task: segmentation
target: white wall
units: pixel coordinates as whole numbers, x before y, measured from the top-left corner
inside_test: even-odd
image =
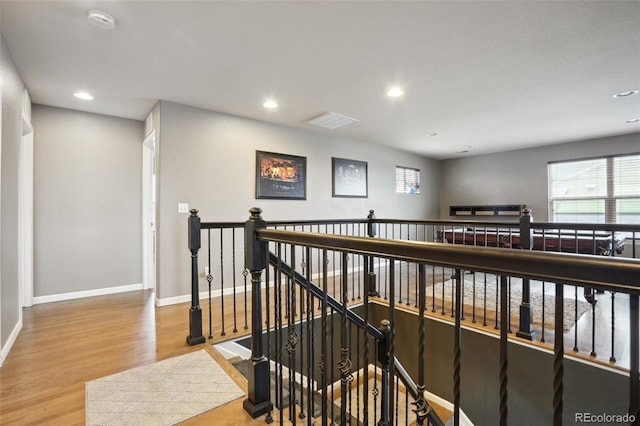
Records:
[[[141,230],[141,186],[143,122],[39,105],[34,105],[32,114],[35,132],[34,151],[34,233],[35,237],[34,294],[36,303],[111,292],[114,287],[125,289],[141,288],[142,277]]]
[[[438,215],[439,162],[391,148],[332,137],[330,131],[322,134],[299,130],[162,101],[160,105],[159,172],[158,235],[158,299],[165,299],[190,293],[190,258],[187,246],[187,214],[177,214],[177,203],[189,203],[190,208],[197,208],[203,221],[243,221],[249,218],[248,209],[255,206],[262,208],[265,220],[294,219],[365,218],[371,208],[382,218],[427,219]],[[255,150],[267,151],[307,157],[307,199],[303,201],[255,200]],[[331,156],[368,162],[369,182],[369,198],[332,198],[331,179]],[[395,194],[395,169],[396,165],[418,168],[421,172],[422,189],[419,195]]]
[[[442,174],[440,198],[440,218],[449,219],[449,205],[516,204],[525,204],[532,209],[534,220],[542,222],[548,221],[547,182],[547,164],[551,161],[567,160],[617,154],[636,153],[640,152],[640,132],[627,135],[589,140],[543,147],[447,160],[442,162]]]
[[[21,311],[19,298],[18,271],[18,171],[22,124],[22,114],[24,95],[24,85],[12,59],[3,37],[0,37],[0,65],[2,88],[0,92],[2,96],[2,117],[0,153],[1,162],[0,211],[0,219],[1,223],[0,238],[1,250],[0,261],[0,365],[20,329]]]

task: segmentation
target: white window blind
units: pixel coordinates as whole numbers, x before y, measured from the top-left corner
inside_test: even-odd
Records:
[[[548,176],[549,220],[553,222],[594,223],[640,223],[640,155],[635,154],[622,156],[606,157],[572,161],[548,163]]]
[[[420,192],[420,170],[418,169],[411,168],[399,166],[396,166],[396,193],[403,193],[414,194]]]

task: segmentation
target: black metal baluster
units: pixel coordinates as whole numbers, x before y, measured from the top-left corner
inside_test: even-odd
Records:
[[[476,274],[474,271],[472,279],[472,323],[476,323]],[[475,231],[474,234],[475,236]]]
[[[498,289],[496,289],[495,298],[495,304],[496,308],[495,313],[495,325],[494,327],[496,330],[500,328],[499,323],[499,312],[497,308],[500,304],[499,298],[500,294]],[[496,275],[496,280],[498,280],[498,278]]]
[[[590,356],[595,357],[597,356],[595,349],[595,337],[596,323],[595,304],[591,304],[592,328],[591,326],[591,330],[592,332],[591,334],[592,342],[592,346]]]
[[[410,266],[409,262],[405,262],[406,264],[406,271],[407,291],[407,297],[406,303],[408,307],[410,304],[410,287],[411,289],[410,280]],[[410,239],[410,229],[408,223],[407,225],[407,241],[411,240]],[[417,300],[415,304],[417,308]]]
[[[295,297],[295,285],[294,281],[295,273],[295,246],[290,245],[291,272],[287,279],[287,329],[288,333],[285,348],[287,351],[289,359],[288,367],[289,377],[288,389],[289,399],[288,403],[289,407],[289,421],[296,424],[295,389],[295,357],[296,347],[298,340],[294,327],[294,318],[296,310]]]
[[[399,390],[400,386],[399,385],[399,380],[397,376],[396,378],[396,387],[395,396],[394,398],[396,403],[395,416],[396,422],[396,426],[399,424],[399,409],[400,403]],[[407,391],[405,388],[405,400],[408,404],[408,398]],[[408,419],[408,411],[405,411],[405,418]]]
[[[236,333],[238,332],[237,325],[237,314],[236,291],[236,255],[235,228],[231,228],[232,234],[232,267],[233,273],[232,277],[233,281],[233,319],[234,325],[233,332]]]
[[[336,252],[332,250],[332,296],[334,296],[335,298],[336,292]],[[332,232],[335,236],[335,224],[336,223],[332,224]]]
[[[407,413],[407,415],[405,415],[405,426],[409,426],[409,415],[408,417],[409,409],[409,398],[407,397],[405,397],[405,413]],[[405,391],[406,393],[406,390]]]
[[[283,382],[283,362],[282,358],[283,344],[283,338],[282,321],[283,317],[282,308],[282,243],[276,243],[277,265],[274,282],[276,295],[275,306],[276,316],[274,322],[276,330],[275,337],[275,366],[277,374],[276,393],[276,405],[279,409],[281,413],[279,417],[280,421],[280,426],[284,424],[284,417],[282,413],[284,409],[284,402],[283,393],[284,389]]]
[[[300,409],[299,418],[303,420],[306,416],[304,410],[305,410],[304,399],[304,323],[305,303],[305,299],[304,295],[305,289],[304,283],[299,286],[299,298],[300,302],[299,315],[299,325],[300,335],[299,342],[301,350],[300,357]],[[301,265],[302,273],[306,278],[307,270],[308,252],[303,249],[302,252],[302,260]]]
[[[271,353],[271,320],[270,291],[270,270],[268,258],[269,254],[268,249],[266,255],[267,259],[266,262],[265,289],[266,319],[266,352],[268,360],[276,358]],[[268,381],[267,388],[268,400],[270,404],[266,419],[267,424],[273,422],[272,412],[273,406],[271,388],[270,361],[267,362],[268,368]],[[275,333],[275,306],[273,314],[274,318],[274,335]],[[252,308],[252,312],[256,312],[256,309]],[[253,294],[254,301],[256,296]],[[275,301],[275,294],[274,299]]]
[[[379,393],[377,377],[378,376],[377,369],[377,364],[375,361],[373,364],[374,369],[373,376],[373,388],[372,392],[373,396],[373,424],[376,425],[378,424],[377,415],[378,414],[377,410],[378,402],[377,403]],[[374,360],[379,359],[378,349],[378,345],[374,345]]]
[[[441,308],[441,315],[445,315],[445,283],[444,279],[446,276],[447,272],[446,272],[444,267],[442,267],[442,272],[443,280],[441,284],[442,289]]]
[[[307,425],[311,426],[315,411],[313,395],[314,369],[315,371],[313,345],[315,336],[314,335],[314,326],[315,322],[314,317],[314,302],[311,296],[310,285],[312,278],[312,268],[311,249],[307,246],[307,254],[308,266],[306,274],[306,295],[307,305],[306,303],[307,313],[306,317],[307,321],[307,398],[309,406],[307,420]]]
[[[508,289],[507,305],[508,321],[508,333],[512,333],[511,324],[511,278],[509,275],[508,280],[508,285],[507,283]]]
[[[542,323],[541,324],[541,337],[540,341],[544,343],[545,341],[545,299],[544,295],[546,294],[545,291],[545,281],[542,281],[542,300],[541,319]]]
[[[212,283],[213,277],[211,273],[212,269],[211,268],[211,231],[210,227],[207,231],[208,236],[207,240],[208,248],[207,252],[208,260],[208,265],[207,270],[206,279],[208,283],[208,303],[209,325],[209,333],[208,338],[211,339],[213,338],[212,333]]]
[[[221,325],[222,329],[221,332],[221,336],[226,336],[225,327],[225,320],[224,297],[224,262],[223,255],[224,251],[223,236],[223,230],[224,229],[220,228],[220,272],[221,294]]]
[[[459,426],[460,418],[460,382],[461,360],[461,319],[462,301],[461,303],[462,275],[460,269],[455,269],[455,287],[456,291],[455,302],[455,309],[456,313],[455,317],[454,340],[454,369],[453,377],[454,385],[453,393],[454,397],[454,426]],[[424,383],[424,378],[422,378],[422,383]]]
[[[434,266],[431,268],[432,272],[432,286],[431,284],[432,292],[432,307],[431,312],[436,312],[436,295],[435,297],[436,291],[436,267]]]
[[[487,273],[483,273],[484,277],[484,287],[483,308],[483,326],[487,326],[488,325],[487,320]]]
[[[392,297],[389,303],[389,315],[390,321],[389,342],[389,376],[390,374],[389,383],[389,392],[388,390],[389,398],[389,424],[394,425],[394,388],[395,368],[395,338],[396,316],[396,312],[394,298]],[[389,283],[391,295],[395,293],[395,280],[392,272]],[[394,268],[393,263],[390,269]],[[397,410],[397,404],[395,406]],[[397,413],[396,418],[397,420]]]
[[[359,425],[360,423],[360,394],[361,396],[360,387],[360,382],[361,372],[363,369],[361,364],[360,349],[361,345],[360,344],[361,333],[357,329],[356,336],[356,371],[358,371],[356,378],[356,424]],[[365,270],[367,263],[365,260]]]
[[[579,351],[578,346],[578,287],[574,285],[574,340],[574,344],[573,351],[577,352]]]
[[[320,362],[321,380],[321,387],[322,421],[322,425],[327,426],[327,385],[327,368],[331,368],[327,364],[328,359],[327,354],[327,300],[328,302],[327,293],[328,280],[327,273],[327,267],[328,263],[327,250],[323,248],[322,253],[323,264],[322,275],[322,290],[323,292],[321,314],[321,358]]]
[[[611,355],[609,359],[610,362],[615,363],[616,361],[614,349],[615,341],[615,291],[611,291]]]
[[[331,402],[331,424],[335,424],[335,399],[335,374],[334,376],[335,368],[334,351],[333,349],[335,332],[334,329],[334,310],[332,306],[330,309],[331,319],[329,323],[330,333],[332,341],[331,344],[331,350],[329,351],[330,361],[329,365],[330,367],[330,376]],[[335,270],[333,275],[335,278]]]
[[[364,339],[363,346],[363,355],[364,359],[363,366],[364,373],[363,384],[363,420],[365,425],[369,425],[368,406],[369,393],[368,374],[368,367],[370,362],[369,355],[369,340],[367,330],[369,323],[369,292],[365,292],[363,301],[364,305],[364,312],[363,317],[364,321],[363,338]],[[369,272],[369,268],[365,261],[365,276],[368,276]]]
[[[500,276],[500,304],[495,306],[500,306],[501,319],[500,332],[500,370],[499,375],[500,387],[499,391],[500,395],[499,411],[500,409],[500,426],[507,426],[507,416],[508,412],[507,407],[507,381],[508,359],[507,360],[508,338],[507,324],[508,318],[507,306],[508,288],[508,281],[506,276]]]
[[[341,374],[341,411],[340,416],[342,424],[346,424],[347,414],[347,405],[348,389],[350,389],[353,378],[351,374],[351,363],[349,351],[348,325],[347,316],[348,290],[348,267],[347,263],[348,255],[345,251],[342,255],[342,301],[341,324],[341,349],[340,347],[341,357],[339,367]]]
[[[418,294],[419,303],[418,314],[418,371],[417,384],[418,396],[414,403],[416,407],[417,424],[422,426],[430,410],[429,404],[425,398],[426,383],[425,385],[425,358],[426,336],[425,320],[426,306],[426,270],[424,264],[418,264],[418,279],[419,283]]]
[[[553,426],[562,426],[563,400],[563,358],[564,354],[563,317],[563,312],[564,286],[560,283],[555,283],[556,290],[555,301],[555,316],[554,341],[554,355],[553,404]]]

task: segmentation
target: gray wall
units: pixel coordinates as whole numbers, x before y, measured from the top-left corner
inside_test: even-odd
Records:
[[[635,153],[640,152],[640,132],[627,135],[576,142],[508,152],[446,160],[441,163],[440,216],[443,220],[449,218],[449,205],[517,204],[525,204],[533,210],[534,221],[548,222],[547,185],[547,162],[552,161],[576,159],[616,154]]]
[[[1,41],[0,50],[0,57],[2,108],[2,136],[0,145],[1,165],[1,196],[0,213],[1,225],[0,238],[1,242],[0,273],[0,348],[4,348],[7,340],[18,324],[20,319],[20,310],[18,278],[18,170],[22,123],[21,117],[24,93],[24,85],[19,75],[3,37],[0,37]]]
[[[314,219],[337,218],[365,218],[369,209],[374,209],[378,217],[413,219],[426,219],[438,215],[439,162],[390,148],[331,137],[330,132],[319,134],[162,101],[160,105],[159,171],[158,230],[158,299],[163,299],[189,294],[190,261],[186,236],[187,214],[177,214],[177,203],[188,202],[191,208],[197,208],[203,221],[241,221],[247,219],[249,207],[261,207],[266,220],[303,218]],[[307,157],[307,201],[255,200],[255,150],[269,151]],[[368,162],[369,180],[369,197],[365,199],[349,198],[331,198],[331,156],[353,159]],[[422,186],[420,195],[395,194],[395,169],[396,165],[420,168]]]
[[[511,342],[508,346],[507,361],[508,369],[507,391],[508,425],[535,426],[553,424],[553,354]],[[463,328],[461,335],[461,408],[475,425],[499,425],[500,381],[500,351],[498,338]],[[624,375],[566,358],[563,363],[563,424],[575,425],[575,413],[614,414],[626,414],[629,403],[629,379]],[[425,382],[427,390],[449,401],[453,401],[454,328],[452,324],[427,318],[425,325]],[[417,378],[418,364],[417,360],[418,318],[416,314],[398,310],[396,320],[397,332],[395,354],[413,378]],[[388,307],[374,303],[370,313],[370,322],[377,325],[383,318],[389,318]]]
[[[34,105],[32,114],[35,132],[34,147],[34,282],[34,297],[142,283],[141,251],[141,175],[143,128],[142,122],[51,107]]]

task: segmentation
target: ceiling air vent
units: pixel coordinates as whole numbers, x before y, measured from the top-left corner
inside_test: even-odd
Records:
[[[354,123],[359,121],[359,120],[335,113],[329,112],[324,114],[314,117],[305,121],[308,123],[323,128],[334,129],[350,124]]]

